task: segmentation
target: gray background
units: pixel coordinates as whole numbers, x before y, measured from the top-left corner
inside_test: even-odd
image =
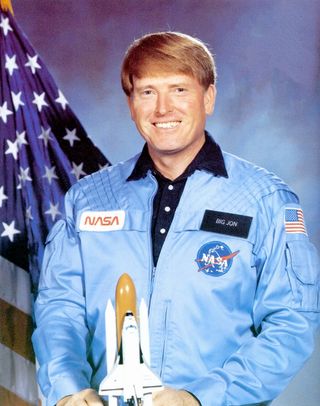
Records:
[[[215,55],[218,68],[218,96],[214,115],[209,119],[207,128],[224,149],[267,168],[284,179],[300,196],[310,237],[319,250],[320,243],[319,210],[319,177],[320,173],[319,154],[320,146],[319,127],[320,83],[319,78],[320,46],[320,0],[154,0],[14,0],[13,5],[16,19],[48,67],[72,108],[95,143],[113,163],[126,159],[141,150],[142,142],[129,116],[125,99],[120,87],[119,72],[123,54],[133,39],[148,32],[163,30],[178,30],[198,37],[207,43]],[[318,341],[317,350],[305,367],[273,405],[278,406],[318,406],[320,402],[320,362]]]

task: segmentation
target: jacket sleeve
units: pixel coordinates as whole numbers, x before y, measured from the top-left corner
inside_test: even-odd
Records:
[[[292,213],[302,213],[298,203],[291,199],[290,203],[283,204],[275,211],[270,202],[275,200],[269,197],[269,207],[262,209],[257,226],[258,239],[253,254],[253,263],[257,276],[257,285],[254,305],[252,313],[254,335],[224,362],[223,367],[212,370],[206,377],[202,377],[192,382],[185,388],[196,396],[203,406],[265,405],[279,395],[288,383],[301,368],[312,352],[314,345],[314,334],[319,322],[319,263],[316,251],[303,229],[286,231],[285,222],[287,210],[292,210]]]
[[[79,244],[72,218],[72,207],[67,196],[66,201],[66,219],[58,221],[54,226],[47,239],[40,280],[39,290],[34,309],[36,324],[36,329],[32,338],[35,351],[40,367],[38,373],[39,384],[47,400],[48,406],[55,405],[58,400],[66,395],[74,393],[90,386],[91,368],[87,361],[86,353],[89,340],[88,330],[86,324],[82,268]]]

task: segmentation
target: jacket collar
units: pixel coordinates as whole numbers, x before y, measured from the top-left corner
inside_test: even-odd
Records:
[[[178,180],[186,178],[195,172],[195,170],[204,170],[213,174],[216,176],[220,176],[228,178],[228,174],[225,165],[221,149],[219,145],[215,142],[207,131],[205,134],[205,143],[196,156],[186,169],[183,174],[179,176]],[[133,170],[127,180],[127,181],[138,180],[145,177],[149,170],[156,172],[154,165],[148,150],[147,144],[145,144]]]

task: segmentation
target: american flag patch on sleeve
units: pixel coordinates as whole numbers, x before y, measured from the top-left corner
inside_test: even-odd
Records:
[[[303,234],[307,235],[307,233],[304,221],[304,217],[302,209],[295,209],[291,208],[285,210],[285,229],[287,233],[296,234]]]

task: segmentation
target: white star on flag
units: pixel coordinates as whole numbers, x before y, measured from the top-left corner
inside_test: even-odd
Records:
[[[81,175],[86,175],[86,174],[83,170],[83,164],[82,162],[78,165],[73,162],[72,163],[73,168],[71,172],[71,173],[75,175],[78,181],[80,179]]]
[[[76,129],[70,130],[66,128],[67,133],[66,134],[63,138],[63,139],[69,141],[70,143],[70,145],[72,148],[75,141],[80,141],[80,139],[76,134]]]
[[[26,134],[26,132],[24,131],[20,133],[17,130],[16,133],[16,138],[17,136],[16,140],[19,148],[23,145],[27,145],[28,143],[26,139],[25,140]]]
[[[60,103],[64,111],[66,108],[66,104],[67,106],[68,102],[63,94],[60,90],[59,88],[58,92],[59,96],[57,99],[54,100],[58,103]]]
[[[49,126],[46,130],[41,126],[42,133],[38,136],[38,139],[43,139],[44,141],[45,146],[47,147],[48,145],[49,140],[53,140],[52,139],[50,136],[51,129]]]
[[[29,174],[29,172],[30,168],[28,167],[25,169],[24,170],[21,166],[20,169],[20,174],[18,174],[18,177],[20,182],[17,188],[20,189],[21,189],[22,185],[28,181],[32,181],[32,179]]]
[[[1,16],[1,21],[0,26],[2,29],[5,36],[7,36],[8,32],[9,31],[13,31],[9,23],[9,19],[7,18],[3,18],[5,17]]]
[[[28,53],[27,55],[28,61],[25,65],[26,67],[30,67],[32,74],[35,74],[36,70],[37,69],[41,69],[41,66],[37,63],[38,55],[34,55],[32,58]]]
[[[33,220],[34,219],[31,212],[31,206],[30,206],[26,209],[26,213],[25,216],[27,221]]]
[[[99,164],[99,168],[100,170],[106,168],[110,166],[108,162],[107,164],[103,165]]]
[[[43,175],[43,177],[48,179],[49,184],[51,184],[53,178],[54,179],[58,179],[58,177],[55,172],[55,166],[53,166],[50,168],[46,166],[45,167],[45,175]]]
[[[14,142],[13,142],[9,140],[6,140],[8,145],[8,149],[5,152],[5,154],[12,154],[15,160],[17,160],[18,154],[18,143],[16,139]]]
[[[4,190],[4,186],[1,186],[0,189],[0,208],[2,208],[3,201],[8,199],[7,195],[5,195]]]
[[[14,70],[17,69],[18,69],[18,67],[16,63],[16,55],[14,55],[11,57],[10,57],[7,55],[5,55],[6,60],[5,64],[5,68],[9,71],[10,76],[12,76]]]
[[[34,101],[33,99],[32,103],[36,104],[39,112],[41,112],[43,106],[48,106],[48,105],[44,99],[45,97],[45,92],[44,92],[41,94],[40,95],[35,92],[33,92],[34,97]]]
[[[59,204],[58,202],[55,206],[54,204],[50,202],[50,206],[49,210],[46,211],[45,214],[51,215],[52,219],[52,221],[55,221],[56,216],[63,214],[58,210]]]
[[[0,116],[4,123],[7,123],[7,116],[13,114],[13,112],[9,110],[8,110],[7,106],[7,102],[4,102],[2,106],[0,106]]]
[[[15,220],[14,220],[9,224],[2,222],[3,228],[4,226],[4,231],[2,232],[1,237],[3,237],[7,236],[10,240],[12,243],[14,240],[14,236],[15,234],[19,234],[21,232],[17,229],[15,229]]]
[[[22,93],[21,91],[18,93],[17,94],[12,91],[11,92],[11,93],[13,104],[16,112],[17,110],[18,112],[19,106],[24,106],[25,104],[21,101],[21,97]]]

